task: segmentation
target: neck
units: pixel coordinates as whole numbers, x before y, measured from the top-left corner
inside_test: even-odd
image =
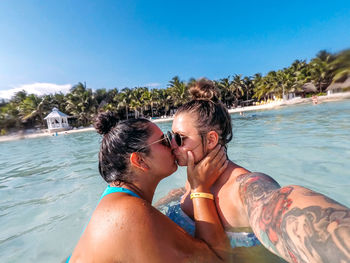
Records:
[[[214,184],[217,187],[219,187],[223,185],[229,180],[232,175],[234,176],[238,176],[238,173],[237,175],[233,173],[234,170],[241,167],[237,165],[231,161],[229,161],[229,163],[227,167],[223,173],[220,176]]]
[[[113,183],[109,184],[112,186],[120,186],[128,189],[132,191],[151,204],[153,199],[154,194],[156,187],[157,186],[159,182],[158,182],[154,184],[148,184],[144,182],[135,181],[131,183],[123,183],[119,185],[117,185]]]

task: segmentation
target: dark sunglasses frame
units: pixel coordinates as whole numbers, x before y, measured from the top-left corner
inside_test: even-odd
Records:
[[[145,146],[144,146],[137,150],[137,152],[141,151],[141,150],[159,142],[161,142],[165,140],[165,144],[164,145],[168,147],[171,147],[172,138],[174,138],[174,140],[178,147],[181,147],[183,144],[183,138],[187,137],[188,136],[184,136],[178,133],[175,133],[168,131],[167,134],[163,134],[164,137],[161,139],[157,140],[154,142]]]
[[[170,142],[172,142],[172,138],[174,138],[174,140],[178,147],[181,147],[183,144],[183,138],[185,138],[188,136],[181,135],[181,134],[168,131],[167,134],[168,139],[169,137]]]
[[[144,146],[137,150],[137,152],[140,152],[141,150],[146,148],[154,144],[161,142],[165,140],[165,144],[163,144],[167,147],[171,147],[171,137],[170,139],[168,134],[163,134],[163,138],[155,141],[145,146]]]

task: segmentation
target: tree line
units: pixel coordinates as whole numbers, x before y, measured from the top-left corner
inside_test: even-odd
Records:
[[[196,81],[192,78],[186,82],[175,76],[169,82],[167,88],[151,89],[147,87],[124,88],[120,90],[116,88],[108,90],[104,89],[93,90],[87,87],[85,83],[79,83],[73,86],[67,94],[59,93],[40,96],[33,94],[28,94],[24,91],[17,92],[9,101],[0,100],[0,129],[2,135],[10,131],[31,128],[45,128],[44,117],[50,113],[54,106],[71,117],[70,124],[75,127],[91,125],[96,114],[100,111],[112,110],[118,113],[121,119],[143,116],[148,117],[157,117],[171,114],[181,105],[189,100],[188,88]],[[323,93],[330,84],[345,81],[350,75],[350,49],[336,53],[332,53],[322,50],[308,63],[304,60],[295,60],[289,67],[269,72],[265,75],[258,73],[252,76],[244,76],[237,74],[213,81],[221,94],[221,101],[229,107],[243,105],[247,102],[266,100],[273,97],[282,98],[283,94],[292,93],[308,94]],[[318,90],[311,92],[305,92],[302,86],[307,83],[312,83]]]

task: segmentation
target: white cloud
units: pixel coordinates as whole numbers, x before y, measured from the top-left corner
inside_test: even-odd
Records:
[[[159,83],[149,83],[141,86],[153,88],[161,86],[161,84]]]
[[[10,99],[16,92],[24,90],[29,94],[35,94],[39,96],[47,94],[52,94],[61,92],[65,94],[69,91],[72,86],[71,84],[57,85],[59,84],[49,83],[35,83],[31,84],[26,84],[18,86],[8,90],[0,90],[0,99]]]

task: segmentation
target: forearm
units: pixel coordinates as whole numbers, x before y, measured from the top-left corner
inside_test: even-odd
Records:
[[[158,200],[154,205],[154,207],[158,208],[162,206],[171,202],[171,201],[180,200],[181,197],[186,191],[185,187],[180,187],[182,188],[173,189],[165,196]]]
[[[279,255],[290,262],[350,262],[350,209],[323,195],[299,186],[289,186],[281,188],[269,185],[264,177],[257,180],[250,180],[254,175],[249,178],[246,178],[244,183],[245,191],[242,187],[241,196],[244,201],[251,226],[258,237],[265,246],[273,252]]]
[[[218,215],[217,210],[215,205],[215,201],[210,199],[200,197],[202,198],[193,198],[194,217],[196,229],[195,234],[196,238],[201,239],[207,243],[210,248],[214,250],[217,255],[224,261],[229,261],[229,256],[230,244],[223,227]],[[204,192],[208,193],[210,192],[203,189],[192,190],[192,193],[199,192]]]

